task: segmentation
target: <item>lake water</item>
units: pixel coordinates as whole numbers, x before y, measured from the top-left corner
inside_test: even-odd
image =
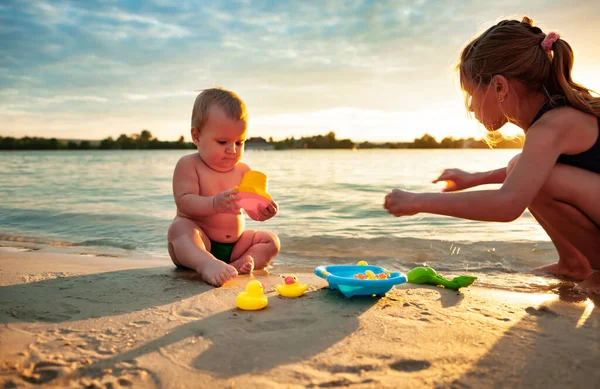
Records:
[[[547,236],[527,212],[514,223],[484,223],[426,214],[397,218],[386,213],[382,206],[385,194],[395,187],[415,191],[439,191],[443,185],[430,183],[445,168],[455,167],[474,172],[503,167],[519,150],[378,150],[335,150],[246,151],[244,162],[269,176],[269,192],[280,205],[280,213],[274,218],[261,224],[248,219],[247,228],[268,230],[278,233],[282,242],[282,251],[277,260],[281,263],[306,266],[368,258],[378,263],[397,263],[400,254],[410,258],[405,265],[438,259],[438,265],[450,269],[459,263],[461,268],[483,268],[482,261],[490,261],[509,271],[533,264],[529,256],[517,254],[541,248],[546,252],[551,249]],[[0,152],[0,240],[16,242],[50,243],[55,247],[77,247],[81,251],[109,252],[122,249],[137,254],[168,258],[166,247],[166,232],[175,212],[171,188],[172,171],[178,159],[193,150],[170,150],[166,151],[74,151]]]

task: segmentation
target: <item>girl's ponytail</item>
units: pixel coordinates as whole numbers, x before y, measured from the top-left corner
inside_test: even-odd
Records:
[[[592,91],[577,83],[571,79],[571,73],[574,61],[574,55],[571,47],[565,40],[559,39],[552,45],[552,60],[552,64],[546,85],[545,86],[551,99],[564,96],[568,105],[584,112],[600,116],[600,98],[592,96]]]

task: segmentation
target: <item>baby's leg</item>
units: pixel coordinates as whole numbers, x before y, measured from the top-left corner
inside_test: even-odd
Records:
[[[231,265],[235,267],[241,273],[249,273],[253,268],[258,270],[266,267],[278,253],[280,249],[280,242],[277,236],[271,232],[246,230],[242,235],[234,247],[231,258],[232,260]]]
[[[203,280],[212,285],[216,286],[220,286],[237,275],[237,272],[235,268],[215,258],[207,250],[207,246],[210,247],[210,241],[198,225],[189,219],[183,218],[176,218],[172,223],[169,229],[168,234],[169,253],[173,262],[177,265],[181,265],[194,270],[202,275]]]
[[[541,267],[535,270],[569,277],[578,280],[584,280],[577,288],[593,293],[600,293],[600,280],[597,275],[592,276],[592,271],[600,269],[600,202],[600,175],[568,165],[557,164],[540,192],[529,207],[531,212],[548,234],[554,243],[559,255],[559,262]]]

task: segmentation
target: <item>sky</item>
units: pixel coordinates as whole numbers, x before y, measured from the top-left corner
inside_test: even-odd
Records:
[[[466,114],[455,69],[460,51],[470,40],[501,19],[528,16],[546,32],[557,30],[575,51],[574,81],[600,91],[600,52],[597,41],[600,30],[596,16],[600,14],[600,2],[588,0],[554,1],[530,0],[464,0],[405,0],[225,1],[116,1],[110,0],[88,1],[1,1],[0,7],[0,136],[37,136],[64,139],[101,139],[148,130],[160,140],[190,139],[190,115],[195,96],[203,89],[218,86],[235,91],[245,100],[249,112],[248,135],[278,139],[324,134],[333,130],[338,137],[361,141],[409,141],[428,133],[439,139],[450,135],[456,138],[481,137],[485,130]],[[506,134],[516,134],[516,128],[507,128]]]

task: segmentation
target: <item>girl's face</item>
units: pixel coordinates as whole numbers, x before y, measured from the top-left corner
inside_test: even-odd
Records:
[[[468,99],[468,108],[470,112],[473,112],[477,120],[484,125],[488,131],[495,131],[501,128],[508,121],[501,109],[497,95],[494,91],[493,83],[486,85],[479,85],[471,89],[466,91],[469,96]]]
[[[242,158],[244,149],[244,144],[246,137],[246,125],[245,121],[232,119],[227,116],[221,107],[214,105],[208,109],[208,119],[200,131],[194,128],[192,130],[192,136],[193,142],[197,147],[199,155],[206,165],[212,169],[219,172],[226,172],[231,171]]]

